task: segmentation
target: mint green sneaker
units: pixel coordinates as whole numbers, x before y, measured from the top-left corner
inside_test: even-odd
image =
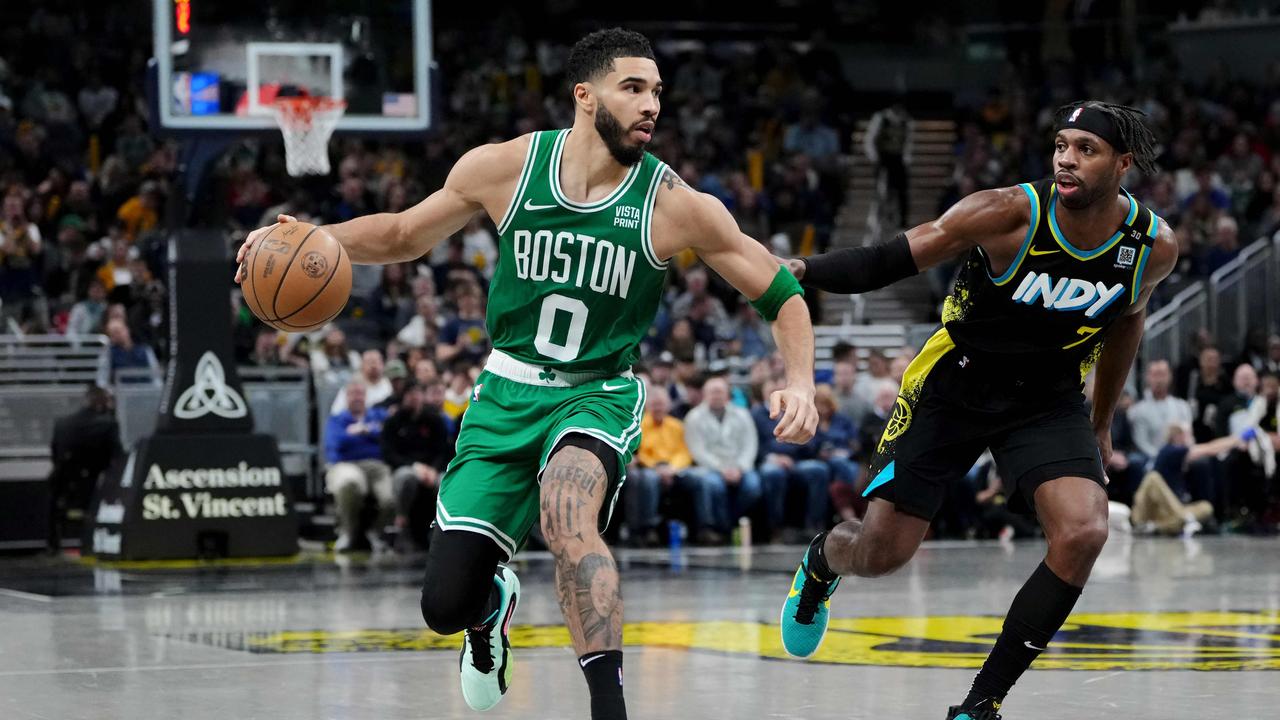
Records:
[[[460,658],[461,685],[464,698],[471,708],[483,712],[497,705],[511,684],[513,661],[508,635],[510,623],[518,602],[520,587],[519,580],[510,568],[499,564],[493,579],[501,594],[499,606],[481,626],[466,629]]]
[[[808,658],[816,652],[822,641],[828,625],[830,598],[838,585],[840,578],[827,582],[821,581],[809,572],[809,557],[813,550],[812,542],[795,575],[787,598],[781,611],[781,631],[783,646],[789,655],[799,658]]]

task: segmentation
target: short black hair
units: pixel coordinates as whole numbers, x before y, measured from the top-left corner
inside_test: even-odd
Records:
[[[569,53],[566,64],[566,74],[569,81],[573,83],[585,82],[606,74],[613,69],[613,60],[622,57],[639,57],[657,60],[648,39],[643,34],[617,27],[595,31],[585,36],[575,43]]]

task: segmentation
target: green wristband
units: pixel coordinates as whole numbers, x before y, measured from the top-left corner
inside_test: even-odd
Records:
[[[770,285],[763,295],[750,303],[766,322],[773,322],[784,303],[793,296],[798,295],[803,296],[804,292],[798,281],[786,266],[780,266]]]

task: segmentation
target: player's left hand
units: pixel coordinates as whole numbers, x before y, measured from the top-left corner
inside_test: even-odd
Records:
[[[1096,431],[1096,437],[1099,449],[1099,453],[1103,464],[1103,475],[1105,484],[1109,484],[1110,480],[1107,474],[1107,464],[1113,454],[1110,427]]]
[[[819,419],[814,400],[814,390],[812,386],[798,388],[789,386],[770,394],[770,418],[778,421],[774,431],[775,437],[784,442],[796,444],[803,444],[809,441],[815,434]]]

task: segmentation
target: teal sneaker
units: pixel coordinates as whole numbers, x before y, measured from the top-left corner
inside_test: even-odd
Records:
[[[510,686],[512,675],[513,661],[508,634],[510,623],[518,602],[520,587],[519,580],[510,568],[499,565],[493,578],[501,595],[499,606],[483,624],[465,631],[460,658],[461,685],[464,698],[471,708],[478,711],[488,710],[497,705]]]
[[[994,711],[999,708],[998,704],[994,709],[986,709],[964,710],[959,706],[951,706],[948,711],[947,720],[1002,720],[1001,716]]]
[[[828,625],[830,598],[838,585],[840,578],[826,583],[809,573],[809,556],[813,551],[812,542],[795,574],[787,599],[781,611],[781,630],[783,646],[789,655],[799,658],[807,658],[813,655],[820,646]]]

